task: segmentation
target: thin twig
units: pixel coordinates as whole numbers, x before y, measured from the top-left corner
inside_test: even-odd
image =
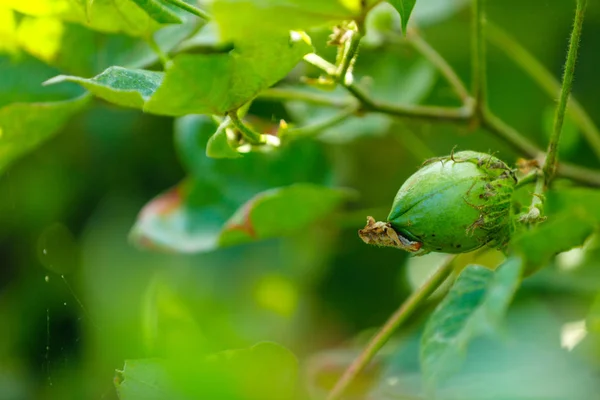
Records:
[[[468,91],[461,79],[458,76],[454,70],[443,57],[420,36],[411,30],[408,36],[408,42],[427,59],[434,65],[450,85],[463,104],[467,104],[472,100]]]
[[[594,170],[579,166],[566,163],[559,163],[557,170],[557,175],[566,178],[584,185],[591,186],[600,187],[600,173],[596,170]]]
[[[299,138],[304,138],[317,136],[325,130],[338,124],[344,121],[349,117],[355,114],[358,110],[357,106],[353,105],[335,114],[331,117],[313,124],[297,128],[293,128],[283,131],[282,136],[292,139]]]
[[[558,148],[568,99],[571,91],[577,57],[587,0],[577,0],[577,5],[573,27],[569,43],[569,48],[565,65],[562,86],[558,105],[555,113],[554,124],[548,147],[546,159],[543,168],[545,183],[546,188],[554,177],[557,168],[558,152]]]
[[[431,106],[409,105],[402,105],[392,104],[372,99],[358,84],[354,83],[348,84],[344,84],[340,82],[361,104],[362,111],[382,113],[398,117],[408,117],[422,119],[444,121],[460,121],[467,122],[471,117],[470,109],[465,107],[454,108]],[[304,60],[326,72],[331,71],[335,71],[335,66],[314,53],[304,56]]]
[[[299,90],[288,88],[271,88],[263,91],[258,95],[259,99],[267,100],[290,101],[301,101],[317,105],[340,108],[345,108],[358,103],[355,98],[348,96],[345,98],[338,98],[318,93],[314,93],[303,90]]]
[[[486,109],[487,105],[486,76],[486,62],[485,43],[483,27],[485,17],[483,0],[473,0],[472,5],[472,90],[475,103],[475,116],[480,117]]]
[[[483,128],[508,144],[518,152],[532,159],[538,158],[543,152],[534,144],[516,130],[490,111],[485,111],[482,117],[481,123]]]
[[[410,296],[386,322],[370,341],[360,354],[346,370],[327,397],[327,400],[335,400],[340,399],[350,384],[359,373],[364,369],[402,323],[415,312],[422,303],[428,297],[443,283],[453,270],[453,264],[454,256],[449,256],[444,263],[423,285],[410,295]]]
[[[371,106],[364,109],[367,111],[372,111],[398,117],[409,117],[415,119],[420,119],[432,121],[462,122],[465,123],[471,119],[472,112],[471,108],[467,106],[458,108],[441,107],[437,106],[403,105],[399,105],[382,102],[373,102]]]
[[[158,57],[163,67],[165,67],[169,64],[170,60],[169,55],[164,52],[156,41],[153,35],[154,34],[150,34],[145,37],[146,41],[150,47]]]
[[[536,82],[548,95],[554,96],[561,91],[561,83],[531,54],[518,42],[504,30],[490,22],[486,22],[486,36],[488,40],[502,50]],[[600,158],[600,131],[591,118],[579,102],[571,95],[567,107],[567,113],[572,119],[590,145],[597,157]]]

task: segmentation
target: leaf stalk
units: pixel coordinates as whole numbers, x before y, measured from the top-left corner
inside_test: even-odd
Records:
[[[388,341],[392,335],[423,303],[436,289],[440,287],[453,270],[453,266],[454,256],[449,256],[445,261],[424,284],[409,296],[373,337],[361,353],[351,364],[346,370],[327,397],[327,400],[339,400],[356,376],[360,374],[378,352]]]

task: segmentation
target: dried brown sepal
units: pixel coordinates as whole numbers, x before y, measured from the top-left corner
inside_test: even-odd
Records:
[[[525,175],[529,173],[533,170],[540,167],[538,160],[533,159],[529,159],[519,158],[516,163],[516,165],[520,172]]]
[[[362,229],[358,231],[359,236],[365,243],[385,247],[393,247],[412,252],[416,252],[420,250],[422,244],[419,242],[410,241],[410,240],[400,235],[391,227],[390,223],[377,221],[371,216],[367,216],[367,225]]]

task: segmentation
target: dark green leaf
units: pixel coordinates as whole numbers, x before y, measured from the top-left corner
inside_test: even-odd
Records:
[[[210,138],[207,143],[206,154],[208,157],[217,158],[240,158],[241,154],[230,146],[227,133],[227,128],[228,122],[225,124],[221,124],[217,130]]]
[[[137,108],[143,108],[145,103],[157,89],[162,82],[164,74],[160,72],[141,70],[133,70],[115,66],[109,68],[99,75],[93,78],[88,79],[72,76],[60,75],[49,80],[45,84],[53,84],[66,81],[75,82],[80,84],[98,97],[121,106]]]
[[[14,103],[0,108],[0,171],[11,162],[22,155],[34,149],[40,144],[57,132],[64,123],[87,103],[89,96],[83,96],[75,99],[57,102],[35,103]]]
[[[9,163],[37,146],[57,132],[64,123],[87,103],[89,96],[81,96],[82,91],[72,85],[68,85],[61,88],[45,88],[41,86],[41,82],[56,73],[55,70],[26,55],[22,55],[18,62],[0,56],[0,170],[4,169]]]
[[[390,2],[398,11],[401,17],[402,31],[406,36],[406,29],[410,16],[415,5],[417,0],[390,0]]]
[[[99,97],[119,105],[140,108],[147,112],[165,115],[181,115],[193,113],[206,114],[221,114],[241,106],[251,100],[262,90],[272,85],[284,77],[302,58],[311,48],[305,38],[296,34],[292,40],[289,36],[252,40],[242,43],[232,51],[226,53],[193,55],[182,54],[176,57],[166,73],[111,67],[96,77],[89,79],[71,76],[58,76],[47,83],[56,83],[66,81],[78,82]]]
[[[522,268],[522,260],[516,257],[507,259],[495,272],[481,266],[469,265],[460,274],[448,294],[435,310],[426,325],[422,340],[420,359],[424,378],[428,387],[434,388],[450,376],[454,372],[458,370],[469,342],[474,338],[480,335],[492,332],[500,323],[508,307],[519,284]]]

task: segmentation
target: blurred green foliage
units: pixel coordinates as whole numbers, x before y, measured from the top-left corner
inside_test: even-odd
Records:
[[[439,263],[439,254],[413,259],[398,250],[365,246],[356,235],[367,214],[384,219],[398,187],[426,158],[448,154],[453,148],[492,152],[512,166],[522,155],[478,127],[359,113],[306,137],[285,139],[280,148],[250,146],[250,152],[230,159],[232,132],[223,132],[207,150],[207,143],[220,122],[200,113],[223,113],[251,101],[245,120],[264,133],[284,132],[281,119],[292,129],[325,122],[340,111],[297,100],[255,96],[272,85],[343,101],[343,89],[322,91],[323,85],[308,85],[320,76],[314,67],[298,62],[312,49],[333,63],[336,47],[327,45],[332,25],[359,15],[358,1],[215,0],[210,8],[216,20],[207,23],[164,1],[0,0],[0,399],[173,399],[177,398],[256,399],[320,398],[372,333]],[[440,288],[385,349],[347,398],[383,399],[422,398],[432,371],[420,366],[419,352],[454,355],[434,368],[455,371],[436,387],[437,399],[591,399],[598,394],[600,348],[597,299],[600,288],[597,192],[560,180],[546,198],[549,221],[515,239],[513,249],[523,257],[528,274],[501,322],[514,285],[510,259],[494,272],[505,256],[495,250],[462,255],[456,260],[457,286]],[[354,70],[355,77],[376,98],[396,104],[458,106],[455,95],[436,69],[401,36],[406,19],[451,65],[465,82],[470,78],[470,9],[467,1],[418,0],[401,0],[377,5],[365,19],[366,34]],[[486,1],[488,19],[511,34],[559,79],[575,2],[571,0]],[[488,46],[489,107],[542,148],[546,145],[554,100],[510,58],[510,50]],[[600,61],[600,4],[589,2],[573,93],[594,121],[599,124],[597,65]],[[599,161],[573,122],[568,120],[560,158],[596,169]],[[452,297],[474,270],[485,276],[472,297]],[[444,330],[452,340],[443,349],[422,345]],[[523,187],[514,202],[526,206],[532,187]],[[289,30],[307,30],[307,35],[289,35]],[[440,304],[431,321],[425,318]]]

